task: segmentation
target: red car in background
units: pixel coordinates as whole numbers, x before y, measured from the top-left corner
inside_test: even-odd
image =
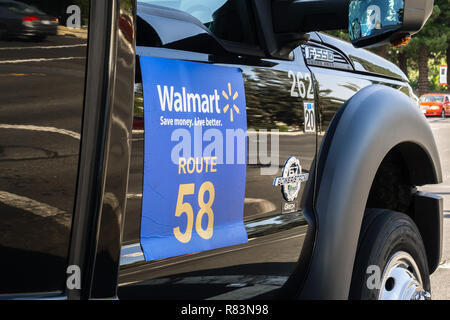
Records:
[[[425,116],[442,116],[443,118],[446,116],[450,116],[450,95],[446,94],[426,94],[421,96],[419,101],[421,109]]]

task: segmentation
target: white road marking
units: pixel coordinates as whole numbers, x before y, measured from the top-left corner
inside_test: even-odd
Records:
[[[73,45],[68,45],[50,46],[40,46],[22,47],[4,47],[0,48],[0,51],[9,50],[17,50],[36,49],[55,49],[66,48],[81,47],[85,47],[88,45],[86,44],[75,44]]]
[[[49,132],[56,133],[69,136],[75,139],[80,140],[80,134],[69,130],[52,127],[41,126],[29,125],[18,125],[4,124],[0,124],[0,129],[10,129],[25,130],[43,132]]]
[[[69,228],[71,221],[71,214],[59,209],[44,203],[39,202],[35,200],[29,198],[4,191],[0,191],[0,202],[1,202],[11,207],[14,207],[32,213],[41,217],[46,218],[52,217],[56,222],[65,226]]]
[[[86,59],[86,57],[62,57],[58,58],[38,58],[32,59],[12,60],[0,60],[0,64],[16,64],[20,63],[37,62],[57,61],[61,61],[79,59]]]
[[[248,287],[257,285],[270,286],[279,288],[285,284],[288,279],[288,276],[278,276],[256,275],[220,275],[212,276],[206,275],[204,276],[197,276],[178,278],[158,278],[144,281],[124,283],[119,285],[122,286],[129,284],[152,286],[153,285],[168,284],[181,285],[179,284],[188,285],[223,285],[229,288],[237,288]]]
[[[272,129],[269,131],[259,131],[257,132],[253,130],[248,130],[247,132],[247,136],[254,135],[259,135],[257,134],[263,135],[263,134],[267,135],[271,135],[290,136],[296,136],[305,135],[305,132],[301,131],[290,132],[280,131],[277,129]]]
[[[140,193],[127,193],[126,198],[129,199],[140,199],[142,198],[142,194]]]
[[[242,287],[242,286],[261,285],[268,285],[280,287],[288,280],[288,276],[278,276],[256,275],[226,275],[222,276],[221,275],[217,276],[195,276],[182,278],[178,280],[173,281],[172,283],[177,284],[217,284],[228,285],[232,286],[238,284]]]
[[[0,77],[17,77],[34,76],[47,76],[46,74],[42,73],[27,73],[29,74],[21,73],[9,73],[7,74],[0,74]]]
[[[123,258],[130,258],[139,257],[143,256],[143,253],[141,252],[136,252],[134,253],[126,254],[120,257]]]

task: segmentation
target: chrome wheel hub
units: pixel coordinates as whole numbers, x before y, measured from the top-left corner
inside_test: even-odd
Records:
[[[383,272],[382,277],[380,290],[378,299],[383,300],[427,300],[431,298],[431,294],[423,289],[423,284],[419,269],[413,258],[406,252],[401,251],[394,254],[388,262]]]

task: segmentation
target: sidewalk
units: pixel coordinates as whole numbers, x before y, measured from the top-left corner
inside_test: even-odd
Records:
[[[57,34],[60,35],[72,36],[83,39],[87,39],[88,34],[87,29],[78,29],[70,28],[63,26],[58,26]]]

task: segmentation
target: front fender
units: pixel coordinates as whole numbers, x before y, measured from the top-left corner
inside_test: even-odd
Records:
[[[417,145],[424,151],[432,168],[426,176],[421,178],[419,184],[442,182],[442,174],[438,152],[430,126],[415,104],[404,94],[394,89],[380,85],[372,85],[361,90],[345,104],[330,126],[319,154],[314,209],[316,217],[316,240],[311,258],[309,271],[300,297],[310,299],[347,299],[349,291],[358,239],[364,211],[370,189],[376,173],[383,159],[392,148],[405,142]]]

